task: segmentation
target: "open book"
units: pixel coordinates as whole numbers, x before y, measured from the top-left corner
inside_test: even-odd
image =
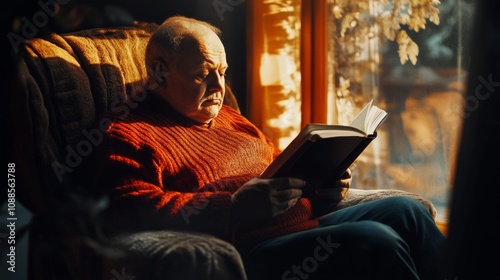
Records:
[[[333,125],[312,123],[305,126],[301,131],[282,152],[267,168],[260,176],[260,178],[294,177],[306,180],[309,189],[326,188],[333,182],[340,178],[344,172],[359,156],[365,149],[372,140],[376,138],[376,131],[388,116],[388,113],[373,104],[372,99],[357,115],[350,125]]]

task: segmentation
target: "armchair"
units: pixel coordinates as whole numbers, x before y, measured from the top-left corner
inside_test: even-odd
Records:
[[[168,279],[239,279],[246,279],[244,268],[239,255],[231,244],[208,235],[174,231],[149,232],[127,235],[108,241],[99,228],[100,211],[105,205],[105,198],[95,197],[87,188],[84,174],[86,159],[99,143],[102,131],[90,128],[100,122],[104,112],[142,86],[147,73],[143,66],[144,52],[148,38],[157,25],[153,23],[137,23],[133,26],[91,29],[65,34],[51,34],[47,37],[28,39],[22,49],[18,65],[20,76],[20,89],[10,93],[9,104],[12,109],[9,118],[16,128],[16,133],[11,138],[18,171],[18,198],[33,213],[33,220],[30,225],[29,279],[111,279],[126,275],[133,276],[137,279],[157,279],[161,274]],[[431,202],[415,194],[396,190],[360,190],[352,189],[345,200],[338,204],[339,208],[387,196],[400,195],[410,196],[422,202],[435,217],[436,211]],[[229,88],[225,103],[239,110],[237,101]]]

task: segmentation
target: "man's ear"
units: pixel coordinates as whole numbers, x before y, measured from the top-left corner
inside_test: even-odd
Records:
[[[160,85],[165,83],[165,78],[169,75],[168,66],[164,61],[158,60],[153,60],[151,64],[151,69],[148,69],[148,72],[151,71],[150,75],[152,76],[156,83]]]

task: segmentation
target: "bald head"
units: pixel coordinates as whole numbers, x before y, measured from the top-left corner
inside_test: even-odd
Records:
[[[153,60],[158,59],[168,59],[172,62],[177,61],[184,53],[194,51],[198,48],[200,41],[208,37],[216,37],[220,40],[221,31],[216,27],[206,22],[182,16],[173,16],[164,21],[150,39],[146,51],[146,65],[150,65]]]

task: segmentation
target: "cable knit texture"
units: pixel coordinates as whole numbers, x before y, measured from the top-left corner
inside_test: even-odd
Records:
[[[99,188],[109,195],[113,226],[121,228],[126,227],[132,229],[186,229],[209,233],[240,245],[248,246],[275,236],[313,228],[319,224],[312,217],[312,210],[309,200],[303,198],[291,209],[267,221],[256,224],[231,224],[231,195],[248,180],[259,175],[278,154],[277,150],[269,139],[249,121],[236,111],[224,104],[216,119],[209,125],[200,125],[176,113],[162,100],[149,94],[144,101],[124,103],[115,107],[105,119],[110,121],[99,154],[104,157],[97,159]]]

